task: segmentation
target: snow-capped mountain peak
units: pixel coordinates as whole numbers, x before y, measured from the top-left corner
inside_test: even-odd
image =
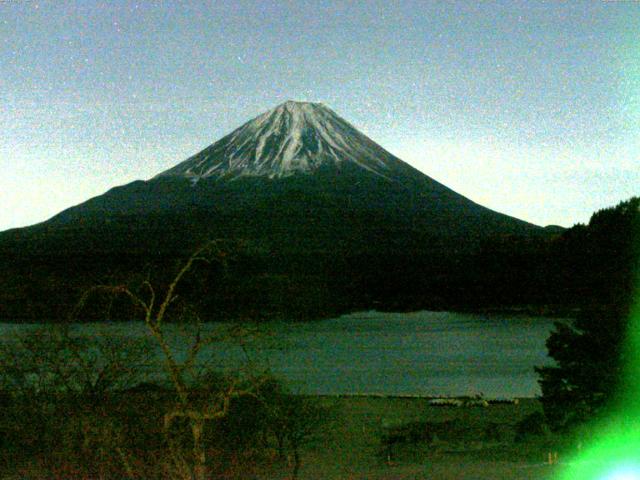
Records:
[[[300,173],[310,174],[322,167],[334,167],[339,169],[346,164],[352,164],[377,175],[387,177],[393,164],[403,163],[360,132],[322,103],[287,101],[251,120],[207,148],[157,176],[184,176],[195,182],[202,178],[213,177],[231,179],[243,176],[261,176],[271,178],[278,178]]]

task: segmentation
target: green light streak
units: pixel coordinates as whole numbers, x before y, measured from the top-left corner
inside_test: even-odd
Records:
[[[640,311],[640,297],[636,295],[636,302],[629,321],[629,331],[626,347],[628,361],[625,374],[615,401],[605,421],[593,425],[585,431],[592,432],[589,437],[582,440],[588,444],[587,448],[575,454],[558,476],[558,480],[623,480],[640,479],[640,381]]]
[[[637,285],[632,309],[629,318],[623,354],[626,362],[623,376],[606,419],[599,423],[595,423],[585,430],[590,436],[581,440],[588,446],[575,454],[558,476],[558,480],[640,480],[640,270],[638,266],[640,258],[636,253],[635,277]],[[635,245],[640,254],[640,238]]]

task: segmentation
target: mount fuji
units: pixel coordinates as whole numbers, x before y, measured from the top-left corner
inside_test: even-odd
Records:
[[[512,235],[535,237],[545,236],[545,229],[483,207],[430,178],[385,150],[323,104],[288,101],[254,118],[200,152],[146,181],[137,181],[116,188],[62,212],[42,224],[0,233],[0,258],[13,265],[15,278],[29,278],[27,271],[34,261],[44,262],[43,272],[60,271],[62,284],[70,264],[75,265],[71,278],[99,277],[107,272],[133,270],[150,259],[180,258],[210,238],[241,239],[246,247],[243,271],[245,278],[267,283],[267,290],[279,289],[271,278],[284,278],[296,288],[307,289],[309,279],[321,291],[331,282],[330,296],[375,299],[371,291],[401,291],[411,281],[423,287],[464,264],[464,258],[479,249],[487,239]]]
[[[233,224],[257,221],[256,215],[290,217],[302,211],[307,220],[322,216],[329,209],[335,214],[334,219],[341,222],[340,217],[357,217],[359,212],[417,231],[428,231],[443,238],[466,236],[467,243],[498,233],[529,233],[540,229],[536,226],[482,207],[425,175],[394,156],[322,104],[288,101],[251,120],[200,152],[147,181],[138,181],[111,190],[105,194],[62,212],[43,225],[64,225],[72,229],[77,221],[94,225],[117,222],[119,217],[135,215],[211,215],[212,224],[223,225],[213,217],[222,212],[232,212]],[[275,224],[260,231],[262,236],[281,229],[282,225]]]

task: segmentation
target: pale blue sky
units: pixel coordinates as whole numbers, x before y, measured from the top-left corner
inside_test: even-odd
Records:
[[[0,1],[0,230],[35,223],[118,184],[148,178],[202,149],[245,121],[287,99],[322,101],[398,157],[478,203],[538,224],[586,222],[593,211],[640,193],[640,2],[388,2],[304,2],[94,1]]]

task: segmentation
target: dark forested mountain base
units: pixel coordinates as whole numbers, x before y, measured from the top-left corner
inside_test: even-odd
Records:
[[[320,235],[308,239],[298,233],[277,232],[266,242],[249,236],[229,242],[230,263],[224,271],[217,265],[200,265],[183,287],[182,298],[199,307],[203,319],[307,319],[331,316],[359,309],[397,310],[436,309],[470,310],[526,308],[528,312],[560,313],[591,304],[616,303],[629,296],[628,287],[634,264],[633,222],[619,213],[621,207],[596,213],[588,226],[578,225],[559,235],[504,235],[484,239],[467,252],[448,251],[447,244],[458,242],[455,238],[424,238],[424,244],[432,248],[419,248],[415,244],[396,248],[373,240],[367,246],[367,230],[357,230],[362,236],[336,242],[334,248],[322,248]],[[64,319],[83,291],[93,285],[127,283],[148,277],[160,284],[166,283],[182,261],[200,242],[219,235],[183,235],[182,219],[165,218],[133,237],[129,248],[118,243],[122,237],[116,230],[82,230],[82,236],[48,238],[46,242],[27,242],[41,250],[22,248],[21,255],[14,255],[10,242],[4,242],[0,317],[6,321],[35,321]],[[110,318],[127,320],[132,313],[122,306],[110,305]],[[105,310],[96,309],[86,320],[104,318]],[[624,204],[622,209],[631,210],[639,202],[635,199]],[[131,223],[122,218],[122,229],[131,232]],[[295,228],[302,230],[308,225],[298,224]],[[616,290],[611,285],[628,285]],[[327,238],[340,238],[334,233]],[[110,233],[116,241],[110,242]]]

